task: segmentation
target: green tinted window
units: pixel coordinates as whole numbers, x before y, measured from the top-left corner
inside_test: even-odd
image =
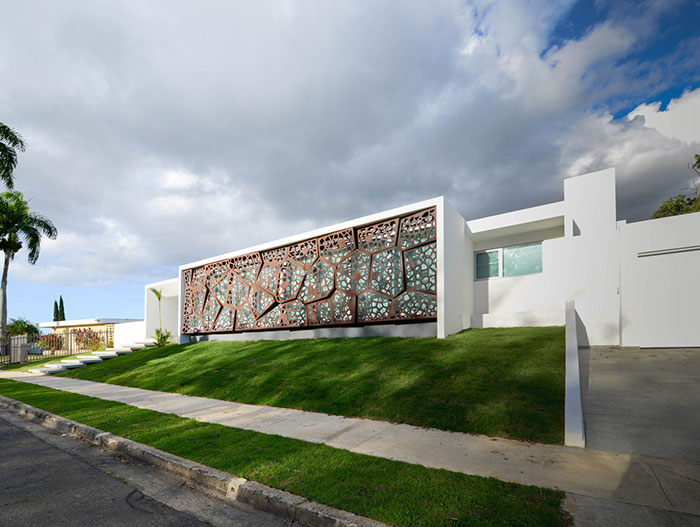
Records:
[[[503,276],[507,277],[542,272],[542,263],[541,242],[512,247],[507,247],[503,249]]]
[[[487,251],[489,252],[477,253],[476,256],[476,278],[480,279],[499,276],[499,264],[498,251]]]

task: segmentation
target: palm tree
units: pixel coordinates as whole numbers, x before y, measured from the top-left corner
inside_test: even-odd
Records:
[[[162,291],[154,288],[150,288],[150,291],[154,294],[158,301],[159,319],[159,328],[163,329],[162,328],[161,306],[162,295]]]
[[[159,328],[155,330],[155,339],[157,346],[161,347],[168,343],[172,337],[172,333],[168,330],[163,330],[162,325],[161,307],[162,295],[162,291],[154,288],[150,288],[150,291],[154,294],[158,301],[159,323]]]
[[[25,243],[28,250],[28,262],[33,265],[38,259],[42,234],[54,240],[58,231],[51,221],[39,214],[31,212],[27,202],[20,191],[10,191],[0,194],[0,249],[4,254],[4,263],[0,288],[0,341],[4,343],[7,336],[7,281],[10,262]]]
[[[24,151],[25,144],[21,136],[10,127],[0,122],[0,178],[10,190],[14,187],[13,172],[17,164],[17,151]]]

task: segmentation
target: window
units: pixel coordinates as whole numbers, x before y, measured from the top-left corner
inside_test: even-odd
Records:
[[[481,279],[499,276],[499,250],[494,250],[492,251],[482,252],[476,254],[476,278]]]
[[[506,247],[482,252],[475,253],[475,273],[476,279],[485,279],[497,277],[511,277],[542,272],[542,262],[541,241],[517,246]]]
[[[503,249],[503,276],[508,277],[542,272],[541,242],[511,247],[507,247]]]

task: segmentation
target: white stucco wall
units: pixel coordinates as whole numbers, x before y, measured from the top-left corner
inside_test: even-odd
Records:
[[[438,309],[437,332],[438,338],[443,338],[469,327],[473,310],[473,250],[472,243],[466,233],[466,221],[446,199],[440,198],[441,202],[437,210],[438,228],[437,232],[438,268],[437,284],[438,294]]]
[[[472,317],[472,327],[499,327],[563,325],[565,317],[564,308],[565,302],[564,285],[567,271],[564,232],[564,227],[560,226],[551,228],[484,240],[474,243],[474,252],[542,241],[542,272],[513,277],[497,277],[486,279],[474,280],[474,313]]]
[[[145,285],[145,334],[147,338],[153,338],[156,330],[159,326],[158,305],[158,301],[150,288],[154,288],[161,291],[162,300],[161,305],[162,328],[170,331],[176,343],[179,339],[179,314],[180,282],[179,278],[175,278]]]
[[[119,323],[114,325],[114,347],[120,347],[125,346],[144,341],[145,337],[145,321],[134,321],[136,322]]]
[[[621,262],[622,344],[626,346],[659,347],[673,347],[700,346],[700,233],[700,213],[685,215],[620,225]]]
[[[564,180],[566,255],[567,278],[563,289],[567,300],[575,300],[579,323],[577,334],[580,345],[614,345],[620,343],[619,326],[619,297],[618,293],[619,277],[618,238],[616,210],[615,170],[608,169]]]

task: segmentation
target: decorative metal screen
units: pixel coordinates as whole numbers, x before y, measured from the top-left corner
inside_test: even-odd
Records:
[[[436,286],[437,264],[435,207],[414,213],[363,226],[350,228],[315,238],[265,251],[246,254],[184,271],[184,308],[182,333],[189,334],[329,326],[434,319],[437,315]]]

